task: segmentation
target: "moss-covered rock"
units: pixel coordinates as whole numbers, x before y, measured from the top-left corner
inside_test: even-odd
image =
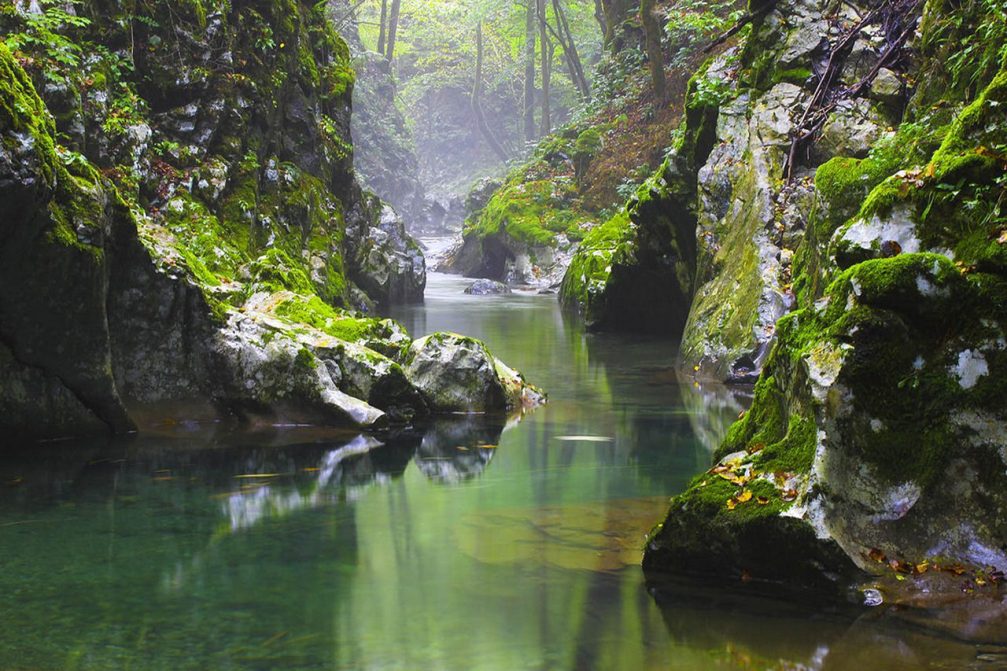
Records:
[[[36,22],[19,6],[0,10],[0,25],[18,52],[0,46],[0,342],[2,428],[45,437],[133,428],[130,416],[141,405],[145,417],[156,418],[185,402],[207,404],[251,420],[271,422],[291,420],[373,428],[389,421],[413,421],[429,414],[427,403],[401,367],[411,341],[400,325],[353,309],[422,298],[425,275],[423,255],[394,213],[355,184],[349,135],[349,104],[353,81],[346,44],[334,33],[319,3],[291,0],[232,3],[168,2],[142,5],[102,0],[83,7],[72,22],[61,10]],[[66,49],[66,59],[52,59],[45,45],[54,41]]]
[[[808,587],[841,586],[860,572],[877,575],[926,571],[930,565],[952,565],[959,571],[1004,571],[1007,561],[1003,540],[1007,531],[1007,442],[1004,438],[1003,380],[1007,378],[1007,273],[1003,264],[1005,221],[999,213],[1007,165],[999,150],[1005,143],[1003,115],[999,113],[1007,82],[1002,66],[950,120],[942,110],[956,99],[922,111],[863,159],[834,158],[816,170],[816,206],[793,266],[799,309],[776,322],[774,344],[756,388],[754,406],[732,427],[718,453],[719,464],[673,500],[668,520],[650,538],[645,566],[654,574],[668,570],[789,582],[793,573]],[[941,3],[931,3],[927,11],[941,12]],[[768,558],[766,538],[776,551]]]
[[[106,241],[116,227],[128,225],[129,211],[91,166],[67,160],[68,153],[57,144],[53,120],[24,70],[4,45],[0,44],[0,203],[0,288],[0,340],[4,345],[5,384],[0,385],[0,413],[7,428],[18,433],[54,435],[91,432],[97,429],[124,431],[132,426],[113,380],[108,326],[105,317],[109,269]],[[46,409],[52,412],[53,422],[38,422]],[[38,399],[32,394],[42,392],[46,395]]]

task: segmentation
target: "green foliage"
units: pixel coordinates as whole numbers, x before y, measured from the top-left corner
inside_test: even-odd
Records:
[[[921,29],[922,36],[920,51],[928,60],[929,69],[926,79],[921,82],[924,98],[930,101],[952,98],[967,98],[975,94],[1007,61],[1007,6],[1000,0],[930,0]]]
[[[665,28],[666,41],[671,47],[671,64],[674,68],[687,66],[694,50],[708,43],[711,37],[726,30],[739,20],[743,13],[734,1],[679,0],[668,7]]]
[[[83,4],[81,0],[41,0],[42,13],[20,13],[10,4],[0,10],[1,16],[21,24],[19,30],[9,32],[4,38],[5,45],[16,55],[33,59],[32,63],[48,81],[58,84],[66,84],[81,66],[84,52],[80,44],[67,34],[90,25],[89,19],[66,10]]]
[[[579,238],[581,225],[587,217],[568,206],[575,191],[572,185],[556,180],[542,180],[523,182],[519,175],[495,194],[468,229],[466,234],[474,234],[483,237],[503,233],[520,242],[533,245],[549,245],[554,241],[556,233],[562,233]]]

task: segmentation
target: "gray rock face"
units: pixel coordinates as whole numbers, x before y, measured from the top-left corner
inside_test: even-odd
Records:
[[[1003,106],[1007,100],[1007,74],[1002,63],[978,91],[918,89],[906,112],[908,123],[878,144],[871,137],[883,123],[866,99],[840,102],[825,126],[819,152],[840,155],[780,189],[772,147],[723,147],[744,166],[734,173],[714,155],[701,176],[702,213],[727,219],[723,229],[707,229],[726,254],[709,264],[721,288],[717,302],[730,305],[757,294],[748,268],[771,269],[769,283],[793,281],[794,295],[769,335],[770,353],[751,362],[761,369],[751,409],[729,429],[716,453],[717,465],[672,501],[670,515],[650,536],[643,567],[654,575],[666,571],[782,583],[848,596],[849,587],[870,579],[872,604],[911,593],[917,603],[932,604],[953,595],[991,605],[986,621],[1003,621],[1002,586],[988,587],[1007,570],[1007,417],[1003,403],[1007,366],[1007,240],[1002,222],[964,212],[959,199],[944,196],[950,185],[972,185],[971,210],[996,207],[988,185],[1003,182],[1004,161],[985,159],[986,148],[1007,142]],[[734,124],[729,137],[780,137],[779,117],[748,106],[743,94],[721,108],[721,125]],[[737,343],[751,336],[729,319],[730,311],[710,311],[694,322],[696,344]],[[778,272],[749,228],[752,210],[763,230],[781,229]],[[855,47],[850,77],[876,64],[878,29],[874,29]],[[935,15],[923,22],[922,44],[928,41],[952,8],[934,9]],[[908,82],[941,71],[941,65],[924,59],[905,75]],[[910,30],[919,17],[911,11],[899,19]],[[726,229],[745,240],[739,247],[718,231]],[[892,72],[886,84],[894,97],[899,76]],[[913,145],[920,129],[929,134],[926,144]],[[746,180],[760,185],[753,191],[740,191]],[[768,167],[769,183],[759,183],[759,173]],[[813,150],[804,165],[814,166],[818,158]],[[935,111],[946,107],[955,113],[940,117]],[[751,312],[762,310],[753,298]]]
[[[866,157],[870,149],[886,132],[887,122],[883,115],[867,99],[857,99],[850,101],[841,101],[830,115],[822,129],[820,138],[814,147],[819,160],[823,162],[835,156],[846,156],[860,158]]]
[[[525,382],[521,376],[496,360],[482,343],[471,338],[449,333],[436,333],[416,341],[406,355],[405,372],[407,377],[421,392],[432,410],[439,413],[501,413],[538,404],[544,399],[539,392]]]
[[[480,296],[489,295],[504,295],[512,293],[510,287],[503,283],[492,280],[484,279],[478,279],[471,285],[464,290],[465,294]]]
[[[870,92],[873,99],[890,106],[898,105],[904,94],[905,87],[901,78],[891,70],[887,68],[880,68],[871,86]]]
[[[358,285],[374,300],[381,304],[421,302],[426,283],[426,260],[417,242],[406,233],[404,222],[391,207],[373,199],[371,203],[372,211],[380,211],[376,221],[365,227],[366,237],[358,244],[354,255],[357,260],[353,276]]]
[[[783,287],[787,278],[780,260],[785,228],[777,223],[774,178],[781,176],[793,126],[792,116],[808,94],[794,84],[780,83],[761,95],[742,94],[721,108],[717,129],[718,143],[699,173],[699,192],[697,288],[685,329],[681,351],[683,365],[705,377],[720,380],[745,380],[762,367],[773,336],[776,321],[787,311],[787,299]]]

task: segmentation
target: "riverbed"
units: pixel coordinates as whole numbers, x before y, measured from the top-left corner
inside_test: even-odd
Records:
[[[836,609],[745,596],[728,587],[666,587],[655,601],[638,566],[645,534],[664,514],[668,498],[709,466],[712,450],[746,402],[744,393],[703,387],[676,375],[672,340],[587,334],[559,308],[555,296],[523,291],[503,296],[466,296],[462,278],[431,274],[425,304],[391,311],[416,337],[438,330],[458,331],[484,339],[492,352],[549,393],[547,406],[508,421],[461,416],[381,436],[341,434],[305,426],[242,427],[206,421],[170,423],[131,439],[17,446],[0,469],[0,669],[535,669],[990,669],[1007,667],[1001,648],[983,641],[967,641],[880,609]]]

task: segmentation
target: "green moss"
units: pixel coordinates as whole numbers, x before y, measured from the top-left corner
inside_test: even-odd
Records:
[[[34,151],[39,161],[39,172],[48,185],[55,185],[57,171],[61,168],[55,152],[55,123],[47,108],[37,94],[27,74],[14,58],[6,46],[0,41],[0,129],[27,134],[34,143]],[[3,142],[15,142],[14,138],[4,137]]]
[[[723,443],[718,449],[714,457],[718,459],[727,454],[739,451],[749,450],[756,446],[760,449],[776,443],[782,439],[786,432],[786,408],[784,396],[773,376],[762,376],[757,383],[752,406],[742,419],[731,426]]]
[[[755,460],[756,467],[760,470],[772,472],[807,473],[813,464],[816,446],[817,430],[815,422],[810,418],[793,413],[789,419],[786,432],[782,439],[765,447]]]
[[[302,347],[298,352],[295,358],[294,364],[296,368],[302,371],[309,372],[315,371],[317,368],[317,359],[309,349]]]
[[[551,180],[542,180],[527,182],[515,180],[496,192],[466,233],[483,238],[494,235],[505,234],[519,242],[531,245],[549,245],[553,243],[556,234],[576,231],[586,218],[568,207],[573,194],[572,186],[566,186]]]
[[[270,248],[264,254],[253,261],[248,266],[248,270],[252,276],[252,283],[256,286],[256,290],[266,289],[272,292],[287,291],[308,295],[313,294],[315,289],[299,263],[295,263],[286,252],[278,248]]]
[[[604,311],[605,287],[611,274],[613,264],[628,260],[632,255],[633,227],[625,208],[602,225],[589,232],[575,254],[562,282],[559,299],[565,304],[584,311],[586,320],[591,323]]]
[[[390,320],[356,317],[332,307],[314,295],[301,295],[288,292],[280,292],[274,295],[272,303],[268,308],[269,312],[288,323],[295,330],[300,326],[305,325],[343,341],[360,343],[373,350],[376,360],[384,360],[385,356],[399,357],[403,343],[396,341],[397,334],[405,333],[403,328]]]
[[[791,69],[781,70],[774,72],[772,83],[774,85],[778,83],[790,83],[798,85],[805,85],[814,73],[808,68],[793,68]]]

